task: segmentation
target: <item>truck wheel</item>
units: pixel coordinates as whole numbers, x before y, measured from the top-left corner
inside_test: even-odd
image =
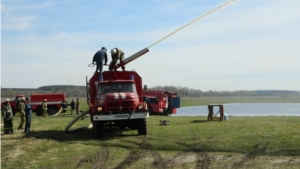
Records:
[[[49,107],[47,111],[48,113],[48,115],[52,116],[50,115],[55,115],[58,111],[56,107]]]
[[[42,116],[42,107],[38,106],[40,107],[37,107],[36,112],[37,117],[38,116]]]
[[[93,121],[93,134],[94,138],[99,138],[103,137],[103,122],[95,121]]]
[[[172,108],[167,108],[163,113],[164,115],[171,116],[172,114]]]
[[[147,135],[147,123],[146,119],[139,119],[138,124],[138,135]]]

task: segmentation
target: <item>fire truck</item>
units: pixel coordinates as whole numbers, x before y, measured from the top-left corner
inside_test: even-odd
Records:
[[[147,104],[143,99],[142,79],[138,73],[134,71],[116,71],[119,67],[128,63],[140,56],[150,51],[146,48],[141,51],[135,54],[124,60],[124,62],[120,63],[115,66],[113,71],[103,71],[102,76],[97,72],[92,76],[90,80],[86,82],[87,86],[87,97],[89,108],[90,119],[93,125],[93,136],[96,138],[103,137],[105,127],[106,128],[111,128],[115,127],[121,129],[126,129],[137,130],[139,135],[147,135],[147,119],[149,115]],[[70,125],[66,127],[66,131],[67,131]]]
[[[30,104],[32,108],[32,110],[34,113],[35,111],[37,116],[41,116],[42,114],[42,104],[45,98],[46,99],[47,99],[48,114],[51,115],[52,115],[56,114],[61,107],[61,103],[66,100],[66,95],[63,93],[55,93],[53,94],[34,94],[30,95]],[[14,114],[14,116],[17,110],[17,106],[21,99],[21,98],[25,98],[25,95],[21,94],[17,94],[14,98],[13,100],[9,101],[13,111]],[[4,103],[4,102],[2,102],[1,105],[2,108]]]
[[[180,108],[180,97],[177,97],[177,93],[164,90],[148,90],[146,85],[145,87],[144,85],[143,96],[143,101],[146,101],[148,108],[149,114],[152,115],[169,115],[176,114],[177,111],[176,108]]]

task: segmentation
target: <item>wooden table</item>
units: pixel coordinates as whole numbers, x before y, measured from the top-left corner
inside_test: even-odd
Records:
[[[208,114],[207,121],[216,120],[222,121],[224,117],[224,108],[222,104],[209,104],[208,107]],[[219,107],[218,113],[217,111],[216,113],[212,110],[214,110],[213,107]]]

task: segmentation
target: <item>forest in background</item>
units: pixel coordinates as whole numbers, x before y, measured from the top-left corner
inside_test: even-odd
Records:
[[[211,90],[207,91],[202,91],[198,89],[194,89],[186,87],[178,86],[155,86],[153,87],[148,87],[148,89],[163,90],[172,92],[176,92],[179,97],[193,97],[216,96],[296,96],[300,95],[300,91],[280,90],[255,90],[249,91],[245,90],[227,91],[215,91]],[[64,92],[67,97],[86,97],[86,86],[62,85],[51,85],[49,86],[44,86],[37,88],[1,88],[1,97],[14,97],[18,93],[23,95],[28,96],[32,94],[47,93],[60,93]]]

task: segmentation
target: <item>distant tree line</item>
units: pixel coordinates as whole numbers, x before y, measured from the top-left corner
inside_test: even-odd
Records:
[[[174,87],[176,86],[155,86],[148,89],[162,90],[165,90],[175,92],[180,96],[189,97],[193,97],[212,96],[295,96],[300,95],[300,93],[298,91],[278,90],[258,90],[248,91],[244,90],[228,91],[215,91],[211,90],[207,91],[202,91],[198,89],[193,89],[185,87],[180,86]]]
[[[1,97],[7,97],[11,98],[15,96],[17,94],[24,94],[26,97],[31,95],[32,94],[36,94],[55,93],[65,93],[67,97],[86,97],[86,88],[85,86],[81,86],[63,85],[54,85],[50,86],[44,86],[34,89],[30,89],[12,88],[1,88]]]
[[[202,91],[198,89],[194,89],[180,86],[156,86],[147,88],[151,89],[160,90],[164,90],[172,92],[176,92],[178,96],[183,97],[192,97],[215,96],[293,96],[300,95],[299,91],[277,90],[258,90],[248,91],[244,90],[230,91],[215,91],[211,90],[207,91]],[[43,86],[36,89],[31,89],[9,88],[1,88],[1,97],[10,97],[8,98],[14,97],[17,93],[22,94],[26,96],[30,96],[31,94],[48,93],[65,93],[67,97],[86,97],[86,86],[62,85],[52,85],[50,86]]]

